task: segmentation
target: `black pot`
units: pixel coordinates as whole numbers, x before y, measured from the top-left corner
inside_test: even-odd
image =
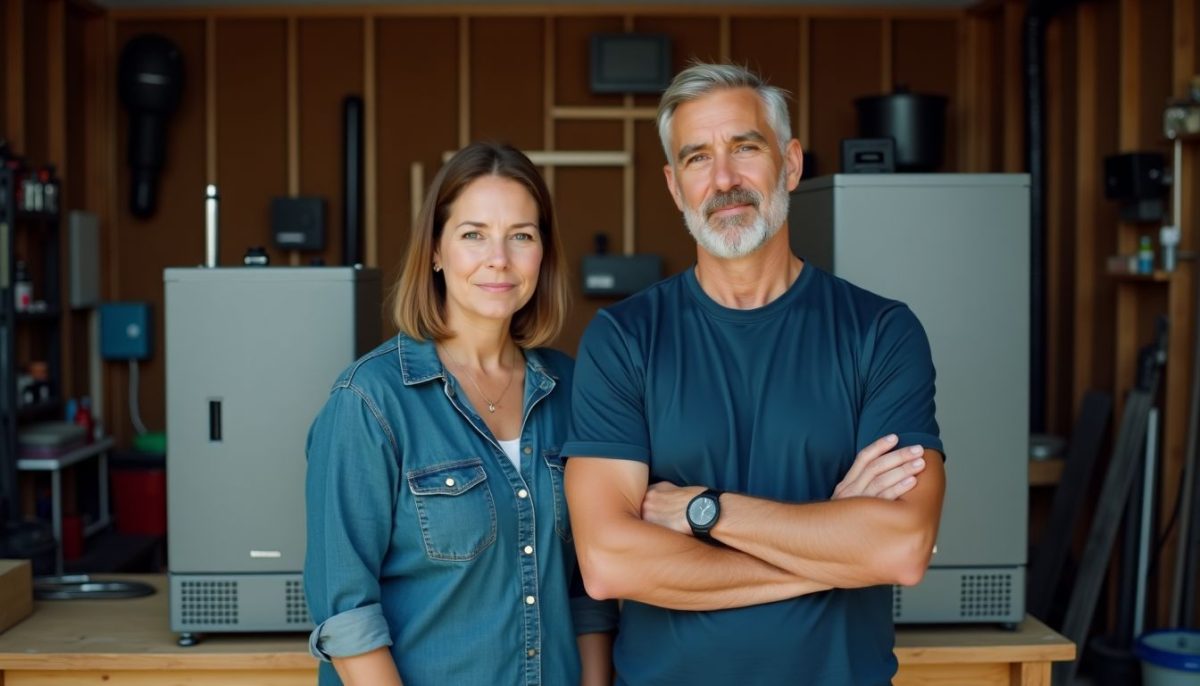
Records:
[[[945,126],[947,98],[939,95],[909,93],[906,89],[898,88],[893,94],[861,97],[855,100],[859,126],[859,136],[863,138],[893,138],[895,142],[897,171],[920,172],[934,171],[941,167],[944,154]]]

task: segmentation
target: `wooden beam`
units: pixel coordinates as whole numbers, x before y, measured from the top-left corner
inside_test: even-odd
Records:
[[[300,194],[300,143],[299,120],[300,115],[299,94],[299,52],[298,21],[295,16],[289,16],[286,21],[287,120],[287,191],[289,196],[296,197]],[[292,266],[299,266],[301,258],[299,251],[293,248],[289,253],[289,261]]]
[[[1193,375],[1197,373],[1192,364],[1192,352],[1196,343],[1195,326],[1197,264],[1193,261],[1180,261],[1177,271],[1170,281],[1168,298],[1170,326],[1167,367],[1176,370],[1166,376],[1163,455],[1159,479],[1159,535],[1174,510],[1179,492],[1176,486],[1185,475],[1184,470],[1188,436],[1187,419]],[[1173,46],[1172,65],[1172,95],[1181,97],[1188,93],[1190,80],[1196,69],[1195,46],[1196,7],[1193,0],[1173,0],[1172,9]],[[1197,170],[1197,151],[1195,145],[1185,144],[1182,148],[1180,177],[1174,183],[1186,183],[1174,197],[1181,198],[1179,210],[1180,251],[1194,251],[1197,243],[1196,201],[1191,191]],[[1157,615],[1164,623],[1170,617],[1179,527],[1174,527],[1164,543],[1159,561]],[[1200,618],[1182,616],[1181,623],[1194,623]]]
[[[47,100],[46,105],[47,133],[47,159],[54,164],[65,186],[69,181],[67,153],[65,41],[66,37],[66,13],[65,0],[45,0],[46,18],[46,33],[43,37],[47,68]],[[60,204],[66,197],[60,193]],[[65,276],[67,270],[61,270]]]
[[[641,120],[655,120],[657,111],[656,107],[610,107],[596,106],[590,107],[568,106],[551,107],[550,114],[552,118],[566,120],[624,120],[628,119]]]
[[[424,170],[424,164],[419,161],[413,161],[410,166],[410,218],[411,226],[416,226],[422,206],[425,191]]]
[[[206,176],[208,184],[218,184],[217,165],[217,87],[216,64],[216,19],[210,16],[205,19],[205,135],[206,161]]]
[[[807,17],[801,17],[799,21],[799,33],[797,43],[799,68],[798,69],[799,82],[797,88],[797,116],[796,137],[804,147],[810,145],[810,135],[811,71],[810,67],[811,43],[811,20]]]
[[[718,57],[720,62],[727,62],[731,60],[731,17],[727,14],[721,14],[718,19],[719,43],[719,50]]]
[[[222,18],[283,18],[290,16],[321,18],[401,17],[456,16],[487,17],[593,17],[599,15],[636,14],[640,16],[667,17],[718,17],[729,12],[728,7],[685,4],[634,4],[598,6],[594,4],[565,5],[548,3],[536,4],[474,4],[452,5],[430,3],[414,4],[298,5],[294,4],[200,7],[195,3],[180,7],[133,7],[108,9],[109,15],[120,20],[175,19],[195,19],[216,16]],[[954,19],[964,11],[958,8],[914,7],[844,7],[831,2],[823,6],[753,5],[736,8],[738,16],[757,17],[803,16],[822,18],[849,18],[869,20],[886,16],[907,19]]]
[[[1060,381],[1062,377],[1053,370],[1059,369],[1058,361],[1069,359],[1065,347],[1068,334],[1066,318],[1070,304],[1065,296],[1063,261],[1064,244],[1063,199],[1067,189],[1063,180],[1066,176],[1064,110],[1063,98],[1055,95],[1045,100],[1045,205],[1044,209],[1046,289],[1045,297],[1046,329],[1044,333],[1046,345],[1045,355],[1049,363],[1043,390],[1046,426],[1051,433],[1066,434],[1072,427],[1071,416],[1064,416],[1064,402],[1071,390]],[[1063,49],[1062,22],[1055,21],[1046,26],[1044,57],[1045,93],[1050,94],[1063,94],[1062,71]]]
[[[470,141],[470,53],[470,20],[466,15],[459,18],[459,30],[458,34],[459,48],[458,81],[459,112],[458,123],[458,145],[460,149],[467,146]]]
[[[544,66],[543,79],[543,148],[547,150],[555,150],[556,130],[555,112],[556,90],[555,52],[556,48],[555,35],[555,22],[553,17],[546,16],[543,23],[543,62]],[[551,197],[554,197],[556,176],[554,167],[547,167],[543,172],[544,179]]]
[[[884,17],[880,19],[881,31],[881,44],[880,83],[881,93],[890,93],[893,88],[893,23],[889,17]]]
[[[44,42],[47,73],[46,119],[47,123],[47,161],[55,165],[60,180],[59,203],[62,220],[59,231],[61,236],[66,236],[67,193],[71,190],[73,181],[67,153],[66,52],[66,0],[47,0],[45,4],[46,18],[45,34],[41,38]],[[60,266],[58,290],[64,315],[60,315],[61,341],[75,341],[74,318],[68,314],[69,274],[69,247],[67,239],[60,239],[57,259]],[[69,351],[70,345],[60,345],[58,365],[60,370],[60,393],[63,398],[78,395],[74,357]]]
[[[1108,251],[1113,246],[1096,246],[1097,207],[1104,201],[1099,192],[1101,188],[1098,117],[1100,78],[1095,52],[1098,35],[1097,9],[1092,3],[1080,3],[1076,8],[1076,39],[1075,66],[1077,83],[1074,132],[1075,138],[1075,243],[1075,279],[1073,317],[1073,416],[1079,416],[1084,395],[1091,388],[1095,361],[1095,339],[1097,335],[1095,316],[1101,275],[1096,270],[1098,250]]]
[[[523,151],[530,160],[538,166],[597,167],[620,167],[632,162],[632,157],[630,153],[624,150],[616,151]],[[445,151],[442,157],[443,162],[448,161],[457,151]]]
[[[1023,83],[1023,75],[1021,55],[1021,43],[1023,12],[1022,5],[1011,1],[1005,3],[1003,15],[1004,35],[1004,61],[1005,67],[1003,72],[1005,100],[1004,129],[1004,172],[1020,172],[1025,170],[1024,152]]]
[[[5,9],[7,33],[5,37],[6,83],[6,94],[5,98],[7,135],[11,146],[17,154],[25,155],[25,90],[24,79],[25,75],[24,44],[25,37],[24,24],[24,0],[7,0]]]

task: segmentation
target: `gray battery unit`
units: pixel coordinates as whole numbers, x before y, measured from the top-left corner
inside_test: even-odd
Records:
[[[381,341],[381,280],[378,270],[344,267],[237,267],[164,270],[165,293],[169,606],[171,631],[185,633],[304,631],[312,628],[304,600],[302,574],[305,551],[305,449],[308,427],[328,397],[333,381],[344,368]]]
[[[803,181],[791,195],[789,225],[792,250],[802,258],[875,293],[908,303],[928,333],[935,367],[937,417],[948,456],[946,466],[947,488],[935,555],[923,581],[915,587],[894,589],[894,618],[901,623],[982,622],[1015,623],[1024,619],[1027,526],[1029,430],[1029,179],[1025,174],[841,174]]]

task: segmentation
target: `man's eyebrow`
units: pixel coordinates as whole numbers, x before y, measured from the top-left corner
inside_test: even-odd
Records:
[[[677,155],[677,161],[681,162],[693,153],[698,151],[707,147],[707,144],[701,143],[695,143],[693,144],[684,145],[679,151]]]
[[[757,131],[752,130],[733,136],[731,141],[735,143],[746,142],[748,141],[766,144],[767,140],[762,134]]]

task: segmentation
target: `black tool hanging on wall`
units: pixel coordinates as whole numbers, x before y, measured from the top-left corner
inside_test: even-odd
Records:
[[[151,216],[156,208],[157,176],[166,159],[166,123],[178,106],[183,89],[184,75],[182,56],[177,46],[166,37],[156,34],[140,34],[129,41],[122,50],[119,63],[119,97],[129,113],[128,160],[131,169],[130,188],[130,208],[133,215],[142,219]]]

